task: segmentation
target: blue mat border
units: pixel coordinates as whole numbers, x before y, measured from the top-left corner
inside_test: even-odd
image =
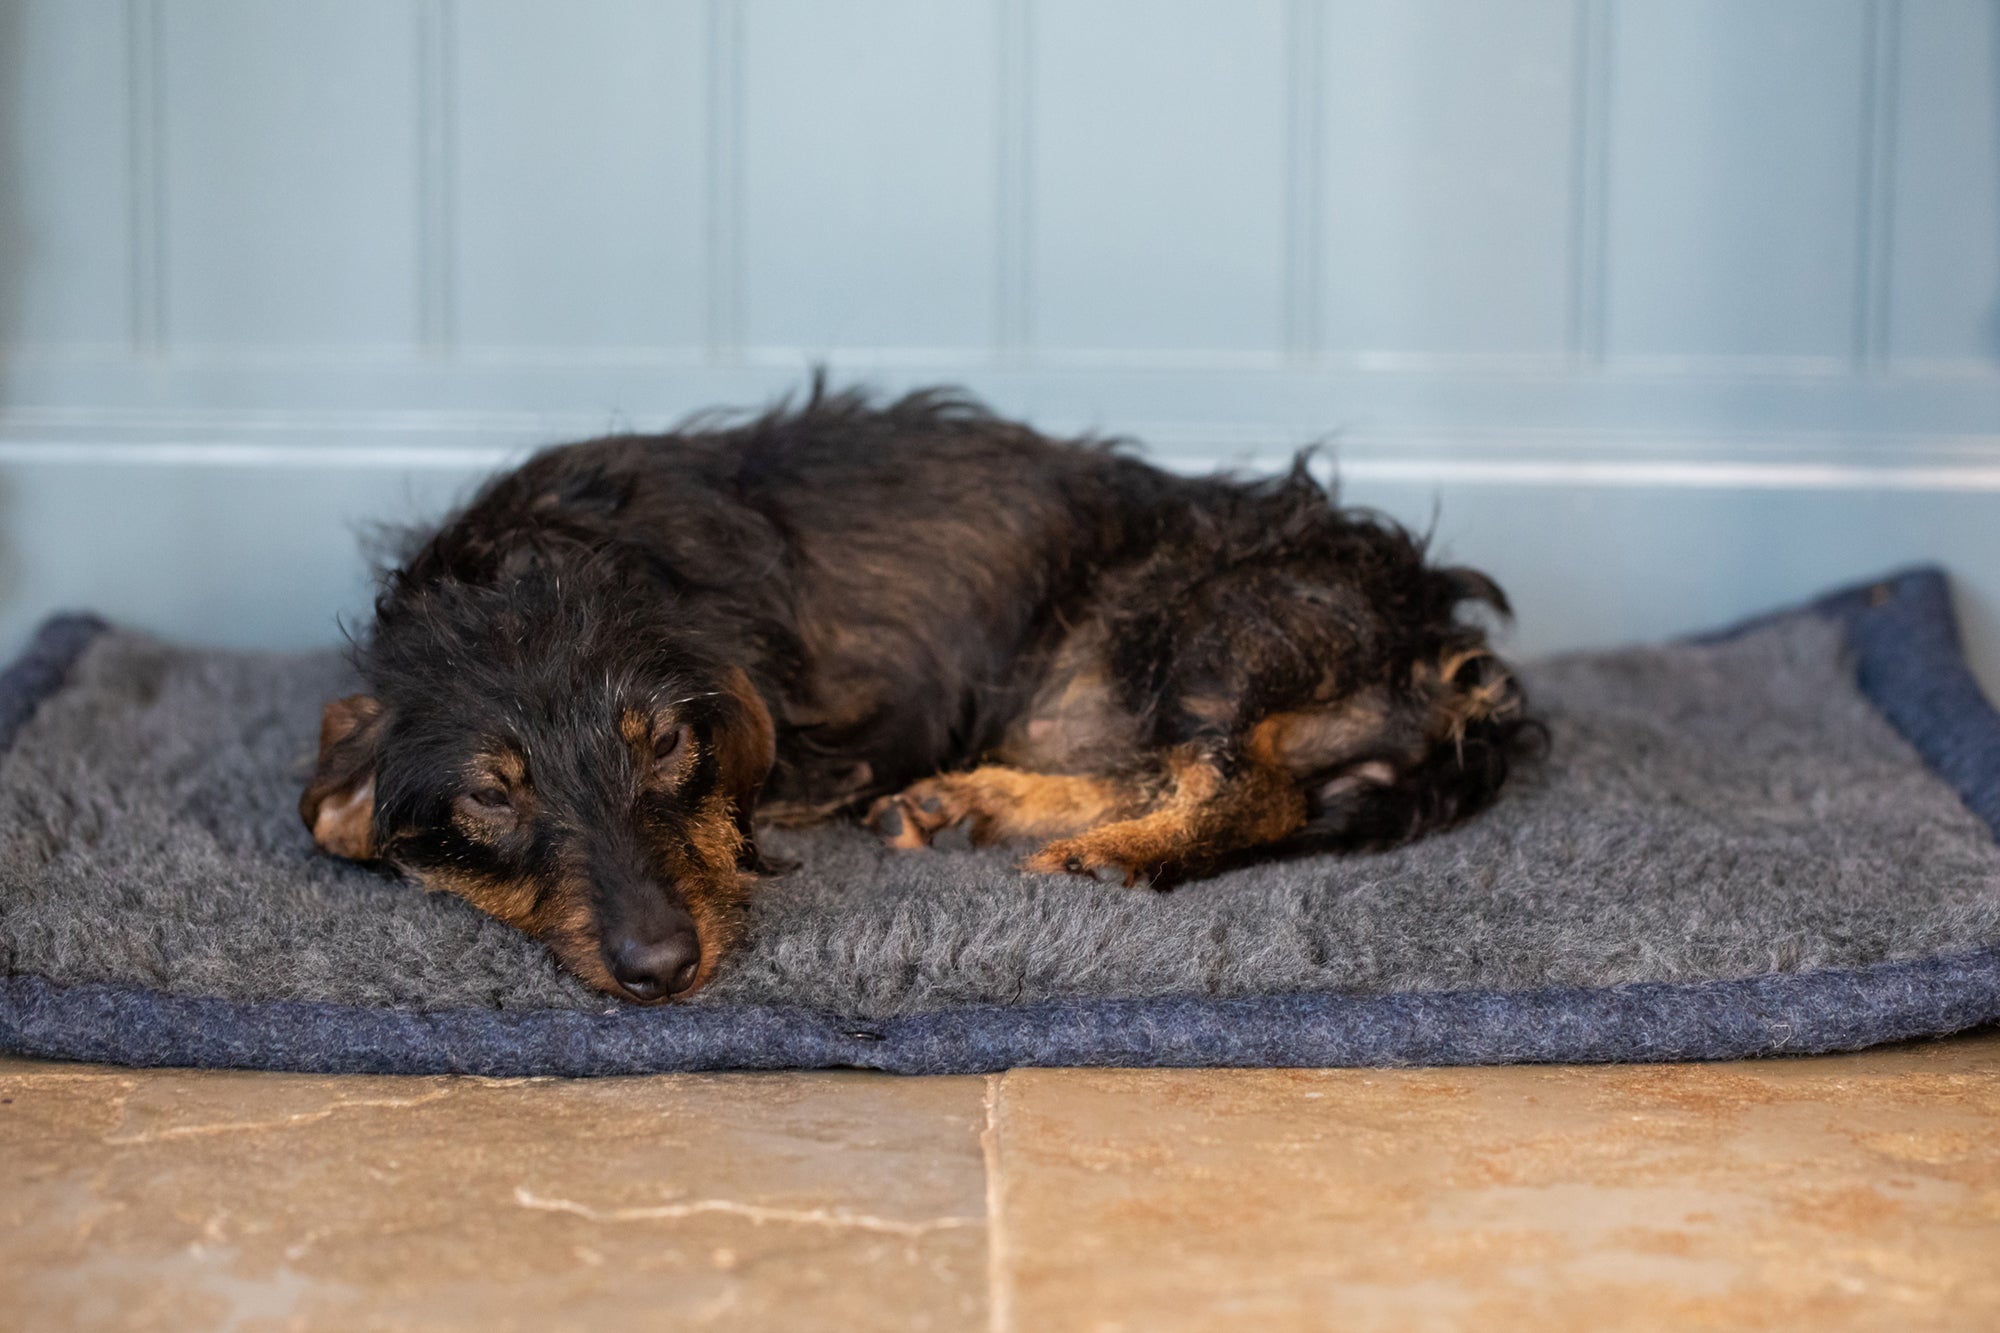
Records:
[[[1310,1067],[1702,1060],[1849,1050],[2000,1021],[2000,948],[1906,962],[1698,983],[1364,995],[1304,994],[1233,999],[1100,1000],[954,1008],[863,1023],[806,1009],[700,1005],[602,1012],[465,1010],[429,1012],[288,1001],[241,1002],[172,996],[138,987],[58,984],[29,974],[0,977],[0,1051],[129,1065],[254,1068],[331,1073],[462,1073],[495,1076],[628,1074],[690,1070],[855,1067],[910,1073],[981,1073],[1022,1066]],[[1862,691],[2000,839],[2000,719],[1965,666],[1944,574],[1921,567],[1843,590],[1804,608],[1846,624]],[[0,753],[105,625],[92,616],[53,619],[0,682]],[[1711,638],[1728,638],[1778,617],[1762,617]]]

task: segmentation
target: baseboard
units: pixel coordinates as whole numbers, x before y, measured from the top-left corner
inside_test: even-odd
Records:
[[[1604,441],[1806,440],[1897,443],[2000,436],[2000,373],[1950,364],[1868,370],[1818,358],[1575,362],[1560,358],[1361,357],[1332,362],[1214,353],[1038,357],[1030,361],[924,349],[873,349],[821,355],[806,349],[771,349],[709,362],[683,354],[581,355],[522,349],[518,355],[316,354],[310,349],[201,355],[197,349],[160,357],[0,357],[0,433],[11,439],[213,439],[394,436],[514,442],[571,438],[618,428],[655,429],[717,404],[750,409],[801,392],[816,364],[838,385],[862,384],[889,393],[940,383],[961,386],[1004,413],[1058,433],[1097,432],[1135,435],[1169,451],[1281,452],[1335,436],[1352,446],[1485,448],[1491,440],[1535,449],[1573,437],[1597,447]]]
[[[1667,433],[1641,430],[1390,431],[1354,429],[1307,437],[1270,422],[1134,421],[1119,431],[1161,464],[1188,471],[1282,466],[1299,448],[1310,446],[1349,482],[1745,490],[1870,490],[2000,492],[2000,434]],[[180,413],[68,410],[0,414],[0,465],[29,467],[251,469],[469,472],[499,467],[542,445],[616,431],[666,428],[667,421],[632,421],[615,415],[475,412],[401,413]]]

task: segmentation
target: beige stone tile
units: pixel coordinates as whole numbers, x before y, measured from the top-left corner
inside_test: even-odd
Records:
[[[996,1099],[996,1302],[1002,1321],[1022,1330],[1151,1330],[1247,1328],[1558,1330],[1727,1328],[1836,1329],[2000,1328],[2000,1033],[1850,1056],[1705,1066],[1389,1071],[1015,1071],[1000,1083]]]
[[[915,1080],[845,1073],[693,1076],[563,1082],[132,1071],[0,1060],[0,1326],[12,1329],[562,1329],[965,1328],[985,1325],[986,1257],[982,1079]]]
[[[1909,1328],[2000,1325],[2000,1034],[1846,1057],[1719,1066],[1441,1071],[1019,1071],[1000,1080],[902,1080],[857,1074],[699,1076],[574,1082],[340,1078],[130,1071],[0,1060],[0,1328],[983,1328],[989,1267],[997,1275],[998,1325],[1026,1330],[1335,1327],[1346,1329]],[[1000,1226],[989,1257],[981,1141],[989,1085]]]

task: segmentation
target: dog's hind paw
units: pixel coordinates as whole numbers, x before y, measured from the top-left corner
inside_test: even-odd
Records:
[[[1022,867],[1031,872],[1045,874],[1070,874],[1103,882],[1120,883],[1128,887],[1143,885],[1149,887],[1161,877],[1161,867],[1145,864],[1120,856],[1097,839],[1086,835],[1051,842],[1024,860]]]

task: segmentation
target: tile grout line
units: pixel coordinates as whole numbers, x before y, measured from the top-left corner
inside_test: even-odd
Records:
[[[981,1140],[985,1179],[987,1233],[988,1333],[1011,1333],[1013,1322],[1011,1295],[1004,1243],[1004,1179],[1001,1173],[998,1112],[1002,1083],[1006,1075],[1002,1072],[987,1075],[984,1102],[986,1121]]]

